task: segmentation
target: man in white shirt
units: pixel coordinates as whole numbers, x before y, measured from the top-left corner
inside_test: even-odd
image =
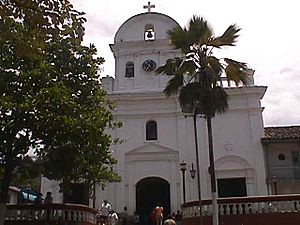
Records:
[[[111,205],[107,202],[109,201],[105,200],[104,201],[101,205],[101,207],[98,211],[99,218],[99,222],[101,221],[105,223],[106,224],[108,224],[108,217],[112,208],[111,209]]]
[[[108,217],[108,224],[111,225],[117,225],[119,217],[118,219],[118,217],[117,213],[113,210],[112,209]]]

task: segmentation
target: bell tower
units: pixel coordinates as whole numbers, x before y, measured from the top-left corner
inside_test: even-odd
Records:
[[[114,79],[111,92],[139,92],[155,90],[163,90],[169,78],[168,76],[157,76],[155,72],[156,68],[162,65],[170,58],[172,58],[181,54],[179,50],[175,50],[170,44],[168,37],[167,32],[177,26],[178,26],[178,23],[170,17],[161,13],[151,12],[151,9],[156,6],[149,4],[143,7],[148,10],[147,12],[136,15],[130,18],[122,24],[116,33],[114,39],[114,43],[110,45],[112,51],[115,59],[115,79]]]

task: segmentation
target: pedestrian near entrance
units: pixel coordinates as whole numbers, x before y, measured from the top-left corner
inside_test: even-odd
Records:
[[[127,225],[128,223],[128,213],[126,205],[123,210],[122,217],[122,225]]]
[[[177,213],[175,215],[175,221],[177,225],[181,225],[183,216],[181,212],[179,211],[181,210],[177,210]]]
[[[111,210],[109,215],[108,218],[108,224],[111,225],[117,225],[118,223],[119,218],[117,214],[114,210]]]
[[[44,202],[45,204],[49,204],[53,203],[52,192],[48,191],[45,198]]]
[[[101,204],[101,208],[98,211],[97,219],[99,222],[97,223],[101,223],[108,224],[108,216],[110,215],[110,211],[112,210],[110,203],[106,200],[103,200],[105,201]]]
[[[159,202],[155,208],[155,213],[156,225],[162,225],[163,217],[163,208],[161,204]]]
[[[134,212],[134,225],[140,225],[140,218],[138,214],[136,213],[138,212]]]

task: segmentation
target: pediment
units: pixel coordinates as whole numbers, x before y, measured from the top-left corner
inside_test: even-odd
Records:
[[[134,149],[126,153],[127,154],[133,154],[150,153],[176,153],[177,151],[171,148],[155,143],[147,143]]]
[[[231,156],[225,156],[215,161],[216,169],[219,170],[240,170],[247,169],[251,168],[251,167],[248,161],[247,161],[241,157],[237,156],[229,155]]]

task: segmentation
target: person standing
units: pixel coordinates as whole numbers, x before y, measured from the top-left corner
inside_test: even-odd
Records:
[[[52,193],[49,191],[48,191],[44,200],[44,203],[47,204],[52,204],[53,202]]]
[[[138,212],[134,212],[134,225],[139,225],[140,223],[140,218],[138,214],[136,213]]]
[[[155,213],[156,225],[162,225],[163,217],[163,206],[162,208],[161,204],[157,204],[157,206],[155,208]]]
[[[106,224],[108,224],[108,217],[110,214],[110,210],[111,212],[112,208],[110,204],[107,200],[103,200],[105,201],[101,204],[101,208],[99,210],[100,221],[102,221]]]
[[[123,210],[122,217],[122,225],[127,225],[128,223],[128,213],[126,205]]]
[[[183,217],[182,212],[181,214],[180,210],[177,210],[177,213],[175,215],[175,221],[177,225],[181,225]]]

